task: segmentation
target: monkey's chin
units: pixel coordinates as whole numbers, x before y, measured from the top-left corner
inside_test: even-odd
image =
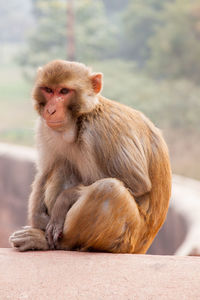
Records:
[[[50,122],[46,121],[46,125],[50,128],[57,131],[63,131],[65,127],[65,122],[63,121],[52,121]]]

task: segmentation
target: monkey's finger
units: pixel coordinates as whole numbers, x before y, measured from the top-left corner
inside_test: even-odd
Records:
[[[29,229],[31,229],[31,226],[26,225],[26,226],[21,227],[26,230]]]
[[[10,236],[10,238],[14,238],[24,236],[28,235],[27,234],[27,232],[23,231],[18,231],[20,232],[16,232]]]
[[[32,234],[31,230],[20,230],[15,232],[11,235],[10,239],[12,237],[16,238],[14,237],[22,237],[31,236]]]
[[[29,250],[33,250],[36,249],[35,246],[36,245],[33,237],[29,236],[27,236],[25,237],[11,238],[10,241],[12,246],[16,248],[21,252]]]
[[[29,250],[34,250],[33,244],[31,240],[25,240],[22,244],[21,242],[18,246],[14,246],[21,252],[23,252]]]
[[[46,227],[46,232],[50,231],[52,226],[51,222],[50,224],[49,222]]]
[[[54,248],[53,237],[53,227],[52,225],[48,225],[45,233],[45,236],[51,250],[52,248],[52,251],[55,247]]]
[[[24,240],[28,238],[24,235],[25,236],[20,236],[12,235],[14,236],[10,236],[9,240],[12,242],[20,240]]]
[[[63,235],[62,229],[56,229],[53,235],[53,241],[55,246],[58,246],[60,239],[62,239]]]
[[[34,250],[34,249],[30,243],[26,243],[24,244],[19,247],[18,248],[19,251],[22,252],[29,250]]]
[[[23,238],[10,238],[10,240],[11,244],[15,247],[19,247],[23,244],[27,242],[27,238],[25,237]]]

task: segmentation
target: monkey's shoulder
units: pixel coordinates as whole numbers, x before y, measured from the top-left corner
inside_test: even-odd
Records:
[[[109,157],[123,157],[123,160],[127,159],[129,163],[134,159],[138,159],[139,156],[143,157],[147,156],[151,156],[153,152],[158,153],[160,148],[164,149],[167,154],[167,147],[160,131],[143,113],[111,100],[101,97],[99,105],[96,108],[96,110],[87,115],[83,121],[80,132],[81,132],[80,139],[85,144],[90,144],[94,151],[95,156],[99,156],[102,162],[102,158],[106,161],[110,159]],[[132,154],[137,152],[137,158]]]
[[[109,99],[99,96],[99,103],[93,111],[86,115],[81,117],[80,123],[77,123],[80,132],[84,132],[84,130],[90,131],[94,136],[99,135],[103,137],[105,136],[114,137],[128,136],[134,138],[139,138],[145,135],[145,137],[154,135],[160,138],[161,136],[160,130],[141,112],[125,105]]]

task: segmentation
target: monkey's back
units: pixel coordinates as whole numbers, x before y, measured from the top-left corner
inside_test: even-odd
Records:
[[[92,123],[93,130],[92,135],[94,138],[94,154],[99,165],[107,177],[112,177],[120,179],[134,196],[141,214],[147,224],[146,229],[143,233],[143,238],[141,238],[141,244],[137,246],[143,253],[144,248],[148,248],[160,228],[165,220],[171,193],[171,171],[167,146],[159,129],[155,127],[151,121],[140,112],[119,103],[101,97],[99,98],[100,104],[97,111],[93,113],[96,115],[87,121]],[[147,188],[151,185],[150,190],[143,194],[140,190]]]

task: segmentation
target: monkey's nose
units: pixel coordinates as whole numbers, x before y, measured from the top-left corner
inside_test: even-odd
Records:
[[[47,112],[51,115],[53,115],[56,111],[56,110],[55,106],[50,106],[47,108]]]

